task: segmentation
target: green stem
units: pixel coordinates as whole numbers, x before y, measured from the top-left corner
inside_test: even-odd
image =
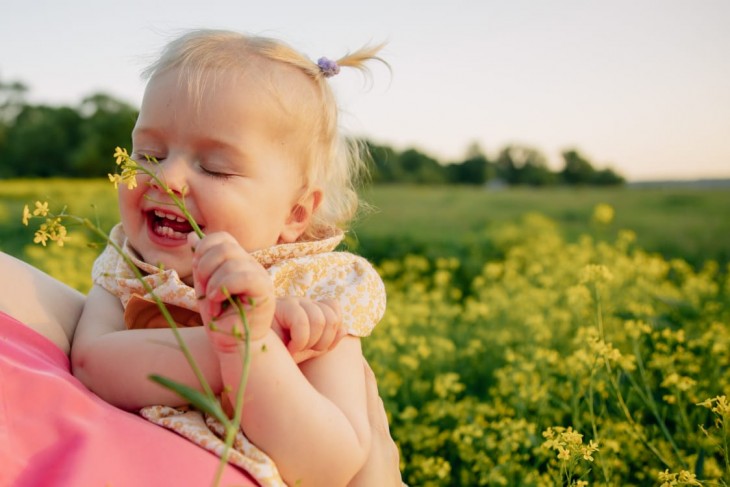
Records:
[[[725,485],[730,485],[730,453],[728,450],[728,444],[727,440],[730,435],[730,430],[728,429],[727,418],[724,414],[721,419],[722,423],[722,440],[724,445],[723,452],[725,456]]]
[[[594,406],[594,400],[593,381],[596,363],[591,368],[591,370],[589,381],[588,402],[591,425],[595,441],[600,444],[600,438],[596,421]],[[601,468],[606,485],[608,485],[609,475],[605,462],[601,461]]]
[[[239,297],[232,298],[228,297],[229,301],[237,310],[244,328],[244,348],[241,352],[243,366],[236,396],[234,416],[231,422],[225,425],[226,432],[224,446],[224,450],[214,478],[214,486],[219,485],[231,449],[241,422],[245,389],[248,379],[250,368],[251,359],[250,352],[250,328],[245,311]]]
[[[608,374],[609,382],[616,396],[620,408],[637,438],[664,464],[670,468],[674,466],[656,449],[640,430],[638,425],[634,420],[620,390],[620,387],[613,373],[612,368],[608,360],[604,358],[604,364]],[[602,315],[602,306],[599,292],[596,285],[593,286],[594,297],[596,304],[596,319],[599,333],[599,337],[604,344],[605,342],[605,336]]]
[[[631,384],[636,394],[649,409],[656,421],[664,436],[670,444],[678,460],[685,469],[686,466],[682,459],[680,450],[666,424],[659,413],[658,407],[654,399],[652,391],[649,388],[648,382],[641,372],[640,373],[646,391],[643,391],[632,375],[628,374],[625,375]],[[641,367],[639,371],[643,370]]]

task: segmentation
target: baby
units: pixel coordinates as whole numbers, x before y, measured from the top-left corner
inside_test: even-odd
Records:
[[[224,304],[230,294],[249,304],[246,311],[250,327],[251,365],[245,392],[241,429],[245,436],[231,460],[249,471],[261,484],[346,485],[354,478],[371,453],[362,352],[358,337],[368,335],[384,313],[385,297],[382,281],[366,260],[346,252],[334,252],[358,203],[353,183],[364,164],[338,131],[336,102],[326,79],[346,66],[362,69],[365,62],[376,58],[377,48],[362,49],[335,62],[322,59],[316,64],[279,41],[220,31],[198,31],[172,41],[146,73],[149,79],[133,134],[133,159],[149,168],[164,185],[140,172],[136,188],[119,187],[120,222],[110,237],[125,250],[156,294],[168,305],[190,350],[215,392],[222,392],[233,404],[242,370],[241,342],[228,333],[241,325],[235,309]],[[214,423],[183,407],[181,398],[147,379],[152,373],[195,387],[199,387],[171,332],[160,320],[153,301],[126,262],[109,246],[94,264],[94,281],[72,343],[73,373],[88,387],[112,404],[135,411],[219,453]],[[170,192],[185,201],[185,207],[206,236],[199,239],[172,200]],[[205,326],[214,321],[219,332]]]

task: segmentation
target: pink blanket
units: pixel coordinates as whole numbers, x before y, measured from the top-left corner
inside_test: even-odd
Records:
[[[163,485],[202,486],[211,485],[219,459],[196,445],[135,415],[118,409],[106,403],[88,390],[70,374],[69,359],[53,343],[9,316],[0,312],[0,487],[11,486],[159,486]],[[227,467],[222,485],[252,486],[256,485],[245,473],[233,467]]]

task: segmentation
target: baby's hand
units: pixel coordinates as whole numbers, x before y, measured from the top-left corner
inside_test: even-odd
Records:
[[[249,325],[249,335],[251,341],[263,338],[271,327],[276,304],[273,283],[268,273],[231,235],[225,232],[218,232],[205,236],[202,240],[194,235],[188,239],[195,251],[192,263],[195,292],[199,299],[199,310],[207,329],[213,319],[219,332],[209,333],[209,337],[216,350],[223,352],[236,351],[241,341],[232,335],[235,329],[240,331],[240,336],[244,336],[244,329],[236,307],[228,305],[228,296],[238,297],[244,306]]]
[[[322,354],[334,348],[347,333],[342,326],[342,318],[339,303],[331,299],[319,301],[314,301],[307,298],[288,297],[277,299],[272,329],[279,335],[297,364],[298,363]]]

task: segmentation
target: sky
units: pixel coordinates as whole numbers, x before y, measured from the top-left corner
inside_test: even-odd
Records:
[[[369,82],[356,72],[344,71],[329,81],[337,93],[342,112],[342,125],[348,133],[402,150],[414,147],[445,163],[463,160],[469,147],[477,144],[485,154],[494,158],[505,145],[516,144],[540,150],[555,170],[562,168],[561,152],[575,148],[598,168],[610,167],[631,180],[730,178],[730,2],[726,0],[498,0],[403,1],[289,0],[278,1],[98,0],[0,0],[0,82],[20,81],[29,86],[29,102],[74,105],[87,96],[101,91],[139,106],[145,85],[138,75],[168,40],[191,28],[220,28],[280,38],[315,60],[322,56],[336,58],[369,43],[388,42],[382,53],[392,70],[374,64]]]

